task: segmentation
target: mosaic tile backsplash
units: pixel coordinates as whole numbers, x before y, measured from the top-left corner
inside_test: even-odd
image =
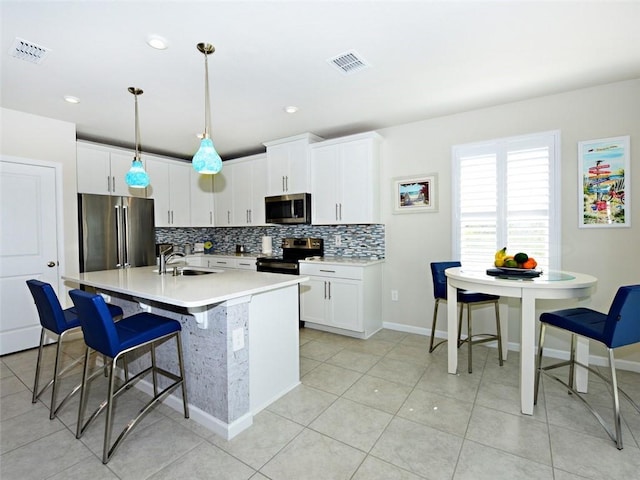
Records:
[[[235,253],[235,245],[240,244],[245,246],[246,253],[260,254],[262,247],[262,236],[270,236],[273,240],[273,255],[282,255],[281,240],[288,237],[308,237],[323,238],[325,255],[330,256],[359,257],[368,257],[385,258],[385,226],[381,224],[365,225],[347,225],[325,226],[303,225],[285,226],[238,227],[194,228],[156,228],[156,243],[173,243],[178,251],[186,244],[191,244],[210,241],[214,244],[213,253],[224,254]],[[340,246],[336,245],[336,235],[340,236]]]

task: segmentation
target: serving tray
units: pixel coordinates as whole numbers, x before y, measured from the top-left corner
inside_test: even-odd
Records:
[[[490,268],[486,270],[487,275],[500,277],[503,278],[536,278],[540,276],[543,272],[540,270],[519,268],[499,267],[494,268]]]

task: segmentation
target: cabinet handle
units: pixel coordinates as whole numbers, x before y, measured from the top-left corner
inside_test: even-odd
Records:
[[[288,176],[285,176],[285,181],[286,189],[287,193],[289,189],[288,186]]]
[[[343,204],[339,203],[339,220],[342,220],[342,205]]]
[[[112,177],[108,176],[107,177],[107,192],[110,192],[111,191],[110,178]]]
[[[282,176],[282,190],[283,192],[287,191],[285,189],[285,178],[286,177]]]
[[[116,177],[114,176],[112,176],[112,192],[115,193],[116,189]]]
[[[322,282],[324,283],[324,299],[327,299],[327,283],[326,281]]]
[[[228,210],[227,214],[228,220],[228,224],[230,224],[230,211]]]
[[[338,220],[339,220],[338,215],[338,205],[336,202],[335,207],[335,219]]]
[[[331,270],[321,269],[318,271],[330,273],[335,273],[335,270]]]
[[[171,224],[174,224],[174,213],[172,209],[171,214]]]
[[[169,209],[167,212],[167,223],[170,224],[171,224],[171,213]]]
[[[328,284],[328,299],[331,300],[331,282],[327,282]]]
[[[210,225],[214,224],[213,223],[213,213],[214,212],[210,211]]]

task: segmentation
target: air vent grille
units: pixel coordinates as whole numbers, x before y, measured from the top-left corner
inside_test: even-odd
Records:
[[[370,66],[358,53],[353,50],[339,55],[328,60],[327,61],[341,72],[346,75],[352,74],[367,68]]]
[[[47,48],[17,37],[16,37],[9,51],[10,56],[36,64],[41,64],[48,55],[51,50]]]

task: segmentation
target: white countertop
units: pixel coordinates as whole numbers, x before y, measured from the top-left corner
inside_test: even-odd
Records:
[[[63,276],[64,280],[93,287],[98,289],[126,294],[136,297],[189,308],[200,307],[219,303],[244,296],[266,292],[308,281],[308,277],[230,269],[208,269],[218,272],[207,275],[185,276],[174,276],[170,273],[162,275],[157,274],[157,266],[98,271]]]
[[[335,264],[333,265],[358,266],[367,266],[384,263],[384,259],[373,258],[369,257],[351,257],[329,256],[325,256],[321,257],[311,257],[300,261],[300,263],[310,263],[308,264],[320,263],[328,265]]]

